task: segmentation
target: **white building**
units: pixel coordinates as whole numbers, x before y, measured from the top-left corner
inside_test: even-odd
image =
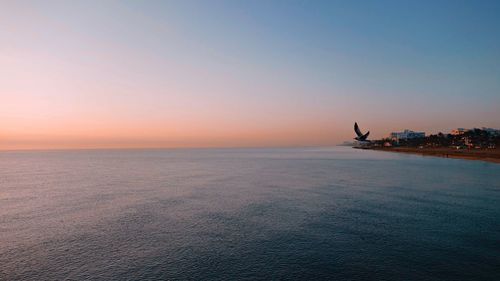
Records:
[[[421,138],[425,137],[425,132],[417,132],[406,129],[402,132],[393,132],[390,134],[390,138],[395,141],[399,142],[401,140],[412,139],[417,138]]]

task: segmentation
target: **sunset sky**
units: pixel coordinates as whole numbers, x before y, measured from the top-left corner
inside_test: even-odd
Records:
[[[353,138],[352,124],[357,121],[363,130],[371,130],[373,139],[385,136],[391,131],[408,128],[434,133],[460,127],[500,127],[500,1],[180,1],[0,1],[0,149],[90,148],[109,147],[223,147],[246,146],[300,146],[333,145]]]

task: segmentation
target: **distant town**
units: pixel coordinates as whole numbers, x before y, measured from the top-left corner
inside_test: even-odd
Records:
[[[406,129],[401,132],[393,132],[386,138],[372,141],[370,146],[379,147],[407,147],[430,148],[446,147],[456,149],[495,149],[500,147],[500,130],[496,129],[481,127],[483,128],[473,128],[471,129],[459,128],[452,130],[449,134],[442,133],[426,135],[426,132],[417,132]]]
[[[496,129],[482,127],[469,129],[461,128],[454,129],[449,133],[441,133],[426,135],[426,132],[418,132],[407,129],[400,132],[391,132],[388,137],[377,140],[372,140],[349,142],[343,142],[345,146],[349,145],[355,148],[378,150],[396,152],[411,153],[425,155],[486,161],[491,162],[500,163],[500,130]]]

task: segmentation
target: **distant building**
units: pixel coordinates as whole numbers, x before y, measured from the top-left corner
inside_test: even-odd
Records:
[[[425,136],[425,132],[417,132],[406,129],[402,132],[392,132],[390,135],[390,139],[392,139],[394,141],[399,142],[400,140],[404,140],[418,138],[424,138]]]
[[[455,129],[454,128],[451,132],[451,135],[462,135],[468,131],[469,131],[469,129],[459,128]]]

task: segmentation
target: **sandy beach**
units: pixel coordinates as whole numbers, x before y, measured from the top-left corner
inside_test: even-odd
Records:
[[[500,149],[465,149],[459,150],[451,148],[423,148],[401,147],[374,147],[373,150],[379,150],[392,152],[407,153],[418,154],[426,156],[432,156],[450,158],[455,158],[473,160],[478,160],[496,163],[500,163]]]

